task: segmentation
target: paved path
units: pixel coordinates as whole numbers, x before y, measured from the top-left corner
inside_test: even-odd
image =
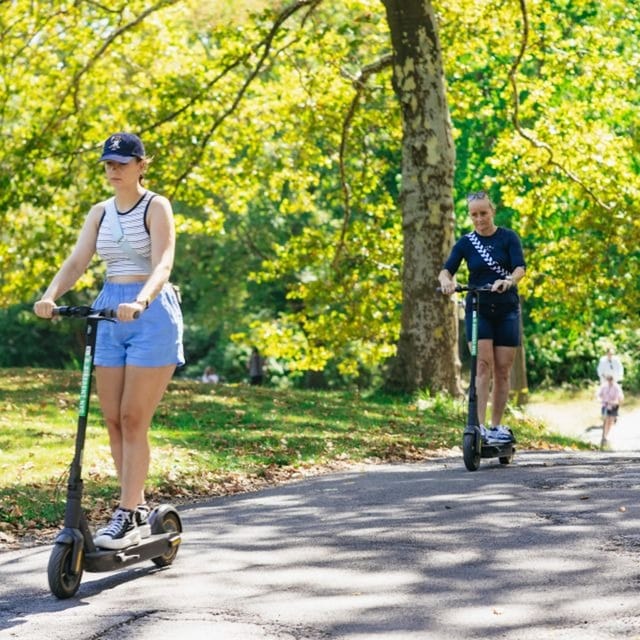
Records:
[[[117,573],[86,575],[75,599],[59,602],[49,594],[46,581],[47,547],[0,553],[0,638],[6,640],[168,640],[173,638],[237,640],[547,640],[601,640],[640,637],[639,577],[640,573],[640,453],[591,453],[523,452],[508,467],[484,460],[478,472],[466,472],[459,454],[426,463],[368,466],[254,493],[229,497],[181,510],[187,531],[175,565],[160,571],[148,563]]]
[[[526,413],[544,420],[554,432],[581,439],[599,446],[602,435],[602,423],[599,413],[599,408],[597,402],[577,401],[565,401],[561,402],[530,403],[525,409]],[[640,408],[622,405],[617,423],[610,433],[610,441],[612,449],[616,451],[640,451]]]

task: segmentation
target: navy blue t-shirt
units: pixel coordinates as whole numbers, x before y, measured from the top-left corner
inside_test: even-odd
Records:
[[[476,286],[491,284],[504,277],[486,263],[467,235],[457,241],[443,267],[453,275],[457,272],[463,259],[466,261],[469,271],[469,284]],[[518,267],[525,268],[526,265],[520,240],[517,234],[509,229],[498,227],[496,231],[490,236],[475,235],[493,260],[510,274]],[[482,300],[488,302],[502,304],[518,304],[517,287],[513,287],[502,294],[495,292],[482,295]]]

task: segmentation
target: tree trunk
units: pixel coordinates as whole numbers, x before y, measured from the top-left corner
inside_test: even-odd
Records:
[[[520,406],[527,404],[528,400],[528,386],[526,364],[526,354],[524,342],[524,333],[522,311],[520,313],[520,334],[522,338],[521,344],[517,349],[513,367],[512,367],[510,380],[511,396],[511,400],[515,405]],[[522,304],[522,296],[521,298],[521,306]]]
[[[428,0],[382,0],[386,9],[394,53],[393,84],[401,108],[403,125],[402,178],[401,198],[404,248],[402,318],[397,354],[387,368],[386,385],[389,390],[408,392],[426,388],[460,393],[460,364],[457,352],[457,320],[454,305],[449,298],[436,292],[438,274],[453,244],[455,220],[452,195],[455,160],[455,152],[446,97],[443,64],[433,7]]]

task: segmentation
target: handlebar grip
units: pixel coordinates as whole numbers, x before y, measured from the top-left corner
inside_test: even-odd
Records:
[[[459,292],[467,290],[467,287],[457,284],[455,287],[454,291],[457,292]],[[436,290],[438,292],[442,292],[442,287],[437,287]]]

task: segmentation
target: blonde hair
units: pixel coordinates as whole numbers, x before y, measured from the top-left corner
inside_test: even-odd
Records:
[[[482,200],[486,200],[494,213],[496,210],[495,204],[492,200],[489,195],[487,191],[481,190],[483,191],[472,192],[466,195],[467,206],[471,204],[471,202]]]

